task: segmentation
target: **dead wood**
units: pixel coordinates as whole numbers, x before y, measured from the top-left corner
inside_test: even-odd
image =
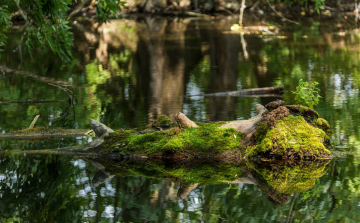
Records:
[[[233,128],[249,137],[250,136],[255,132],[257,127],[257,123],[258,123],[262,120],[263,116],[263,115],[267,110],[265,107],[259,104],[256,105],[256,110],[258,115],[247,120],[237,120],[229,122],[219,127],[222,128]]]
[[[68,100],[28,100],[26,101],[4,101],[0,102],[0,104],[13,104],[11,103],[19,104],[23,104],[21,103],[28,104],[42,103],[46,103],[63,102],[68,102]]]
[[[198,125],[197,125],[187,117],[187,116],[180,112],[179,112],[175,114],[175,118],[180,128],[191,127],[198,127]]]
[[[194,189],[200,184],[198,183],[192,184],[188,185],[188,184],[183,183],[179,185],[181,186],[180,187],[178,191],[177,196],[179,199],[183,199],[187,197],[193,189]]]
[[[274,93],[278,93],[285,89],[283,88],[285,87],[281,86],[279,87],[271,87],[259,88],[247,89],[243,89],[236,91],[223,92],[206,94],[196,95],[190,95],[193,96],[235,96],[254,95]]]

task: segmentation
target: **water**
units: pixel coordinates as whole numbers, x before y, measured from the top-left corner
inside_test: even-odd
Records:
[[[95,23],[75,24],[74,60],[69,64],[65,64],[48,49],[37,49],[32,58],[23,46],[21,57],[17,48],[22,32],[16,29],[9,34],[9,41],[0,60],[1,69],[6,68],[25,72],[0,72],[0,101],[53,100],[65,100],[65,102],[39,103],[0,103],[0,132],[27,128],[36,114],[41,114],[38,125],[57,127],[89,128],[89,120],[95,118],[114,129],[125,128],[140,128],[164,113],[173,119],[176,112],[181,111],[193,120],[201,122],[247,119],[255,114],[255,103],[265,104],[279,97],[221,97],[187,96],[251,88],[285,85],[283,100],[288,104],[294,104],[294,91],[300,78],[320,82],[322,100],[315,108],[321,116],[328,120],[334,132],[331,142],[339,148],[332,151],[337,158],[324,165],[322,172],[311,178],[310,187],[304,185],[304,190],[274,198],[276,191],[259,183],[255,185],[244,181],[219,183],[225,175],[235,172],[241,174],[241,166],[233,169],[215,164],[199,164],[192,168],[184,164],[182,168],[170,163],[131,163],[120,161],[89,160],[84,158],[49,155],[1,155],[0,160],[0,222],[190,222],[194,221],[213,222],[327,222],[331,221],[356,222],[360,220],[359,198],[360,190],[359,166],[360,132],[359,88],[360,84],[360,35],[355,32],[340,34],[323,31],[321,23],[314,22],[310,27],[295,27],[288,31],[282,31],[275,36],[243,35],[227,32],[234,21],[228,20],[214,21],[191,19],[146,18],[134,20],[115,20],[100,27]],[[1,150],[25,150],[58,148],[66,146],[86,143],[90,139],[80,137],[68,139],[43,141],[0,141]],[[68,84],[74,86],[78,101],[74,118],[73,114],[59,119],[69,108],[67,93],[47,83]],[[178,192],[184,185],[174,176],[193,177],[192,190],[182,199],[178,198]],[[300,177],[300,172],[290,172],[285,177],[277,175],[282,181],[297,179],[290,174]],[[207,182],[201,174],[205,169],[213,171]],[[98,164],[108,168],[100,172]],[[256,178],[261,173],[250,172]],[[196,185],[198,178],[204,183]],[[273,178],[273,184],[281,188]]]

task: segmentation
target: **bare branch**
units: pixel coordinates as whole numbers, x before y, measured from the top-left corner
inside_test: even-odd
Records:
[[[81,11],[84,7],[90,0],[86,0],[82,2],[73,10],[75,11],[73,11],[69,14],[68,19],[69,19],[74,16]]]
[[[30,22],[26,16],[25,15],[23,11],[20,6],[20,0],[16,1],[14,0],[18,8],[20,13],[26,22],[26,23],[30,24]]]
[[[266,1],[270,7],[276,14],[284,19],[289,22],[294,23],[298,25],[301,25],[299,23],[286,18],[276,11],[272,6],[268,0],[266,0]]]

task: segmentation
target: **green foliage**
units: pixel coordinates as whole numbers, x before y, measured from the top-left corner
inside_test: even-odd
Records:
[[[291,91],[296,95],[295,98],[296,102],[299,104],[305,105],[311,107],[309,108],[313,108],[313,106],[318,104],[321,97],[319,94],[320,89],[318,88],[317,87],[317,86],[319,83],[315,81],[309,82],[311,83],[305,82],[303,82],[301,78],[299,81],[299,85],[296,87],[296,91]]]
[[[167,126],[170,126],[172,123],[170,119],[165,115],[161,115],[158,119],[157,121],[157,125],[160,126],[165,126],[163,127]]]
[[[81,170],[70,163],[71,158],[55,156],[39,156],[35,157],[30,155],[25,156],[21,155],[13,155],[9,156],[2,156],[0,166],[1,173],[0,188],[0,192],[2,196],[0,203],[0,222],[16,222],[12,219],[17,218],[17,222],[49,222],[49,218],[53,222],[84,222],[81,206],[84,205],[84,199],[76,196],[78,189],[74,187],[76,180],[76,176],[81,175]],[[10,174],[13,173],[15,177]]]
[[[2,5],[4,6],[0,6],[0,46],[1,47],[4,46],[5,42],[7,37],[6,36],[3,32],[5,32],[7,29],[11,24],[11,19],[7,12],[7,10],[8,6],[6,5]],[[4,51],[0,48],[0,52],[2,51]],[[0,55],[1,57],[1,53]]]
[[[120,0],[97,0],[96,14],[98,17],[99,22],[105,22],[110,18],[108,17],[112,14],[116,16],[116,14],[119,10],[120,12],[120,6],[125,4],[125,2],[121,2]]]
[[[63,61],[70,62],[72,55],[71,50],[73,39],[73,33],[69,30],[71,29],[69,21],[61,20],[55,25],[49,20],[45,23],[38,27],[30,27],[28,30],[26,35],[27,39],[26,44],[31,56],[35,49],[39,46],[43,46],[47,43],[54,53],[58,54]]]
[[[10,13],[20,12],[26,23],[24,35],[26,38],[26,45],[31,55],[32,53],[33,55],[38,47],[44,47],[47,43],[54,53],[58,54],[63,61],[69,62],[72,57],[71,49],[73,44],[73,34],[71,30],[71,24],[68,20],[68,15],[73,1],[69,0],[48,1],[36,0],[24,0],[16,2],[16,1],[5,0],[0,3],[0,47],[5,45],[6,34],[4,34],[11,24]],[[121,6],[125,3],[118,0],[96,0],[96,12],[99,22],[106,22],[112,14],[116,15],[117,12],[121,10]]]

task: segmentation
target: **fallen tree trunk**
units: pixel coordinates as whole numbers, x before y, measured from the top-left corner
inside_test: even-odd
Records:
[[[90,124],[96,135],[96,139],[88,145],[80,147],[65,148],[56,150],[56,154],[69,152],[73,153],[97,155],[107,155],[125,157],[135,157],[162,158],[166,157],[186,159],[201,159],[205,158],[224,159],[237,159],[256,157],[279,159],[300,159],[309,160],[330,158],[330,152],[325,146],[331,133],[328,123],[323,119],[312,109],[296,105],[283,106],[283,101],[278,100],[265,106],[256,105],[257,116],[247,120],[237,120],[229,122],[207,123],[196,123],[187,118],[182,112],[175,115],[178,124],[174,123],[164,115],[159,117],[158,121],[147,126],[144,131],[137,132],[133,130],[122,130],[115,131],[92,119]],[[51,153],[50,149],[45,153]]]

